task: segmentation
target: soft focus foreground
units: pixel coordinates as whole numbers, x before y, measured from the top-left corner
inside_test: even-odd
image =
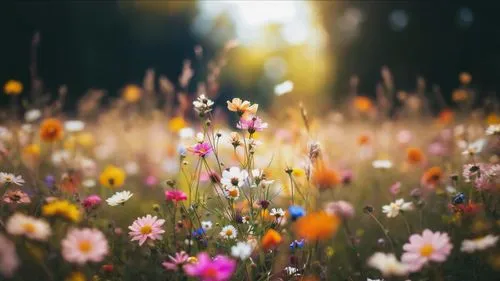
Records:
[[[396,107],[384,95],[394,93],[389,86],[375,101],[353,93],[342,112],[318,112],[294,100],[287,100],[288,107],[279,105],[286,96],[277,98],[277,110],[264,110],[252,102],[236,98],[217,103],[218,75],[224,62],[223,56],[212,62],[206,82],[199,84],[196,93],[189,95],[187,89],[194,71],[187,61],[177,85],[149,70],[142,85],[127,85],[120,96],[107,107],[100,106],[103,92],[92,90],[80,100],[77,116],[68,117],[61,110],[66,90],[62,88],[56,101],[51,104],[37,94],[37,83],[33,83],[32,96],[24,105],[24,118],[14,118],[21,115],[18,100],[24,85],[14,80],[6,82],[4,92],[12,97],[12,105],[4,110],[7,116],[0,128],[0,181],[2,194],[0,219],[0,276],[10,280],[364,280],[494,280],[500,269],[500,253],[497,243],[500,226],[499,194],[500,188],[500,128],[498,116],[484,108],[472,110],[467,102],[472,94],[465,77],[453,100],[459,105],[456,110],[441,108],[438,115],[432,116],[421,96],[401,94],[397,115],[389,112]],[[279,96],[293,92],[293,83],[289,82],[275,88]],[[233,41],[223,52],[228,52],[234,45]]]

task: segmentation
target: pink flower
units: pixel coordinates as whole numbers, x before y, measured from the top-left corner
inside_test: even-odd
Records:
[[[436,232],[434,233],[428,229],[423,231],[422,235],[414,234],[409,238],[409,243],[404,244],[403,248],[405,252],[402,256],[402,262],[409,266],[410,271],[415,272],[419,270],[430,261],[439,262],[444,262],[450,253],[452,248],[449,237],[447,233]]]
[[[428,152],[430,155],[437,156],[444,156],[448,154],[448,150],[446,146],[443,143],[439,142],[433,142],[435,143],[431,143],[428,148]]]
[[[17,255],[14,243],[7,239],[4,235],[0,234],[0,275],[8,278],[12,276],[17,268],[19,267],[19,259]]]
[[[84,199],[84,200],[82,204],[84,208],[89,209],[95,208],[97,207],[101,204],[102,200],[98,195],[91,195]]]
[[[142,246],[143,244],[148,238],[152,240],[162,240],[162,235],[165,231],[160,228],[166,221],[162,219],[158,219],[156,216],[152,216],[148,214],[147,216],[137,218],[129,228],[131,230],[128,234],[132,237],[131,241],[139,241],[139,245]]]
[[[184,271],[188,276],[197,277],[202,281],[225,281],[230,279],[236,267],[236,262],[233,260],[225,256],[217,256],[212,260],[208,254],[204,252],[197,255],[198,262],[195,264],[188,264],[184,265]]]
[[[402,144],[407,144],[411,141],[413,137],[411,132],[408,130],[400,130],[402,131],[398,132],[397,137],[398,142]]]
[[[172,191],[167,191],[165,192],[166,200],[169,201],[173,201],[176,203],[180,201],[184,201],[187,200],[187,195],[183,191],[177,190],[170,190]]]
[[[173,256],[169,255],[169,260],[171,261],[166,261],[162,263],[162,264],[166,270],[176,271],[178,270],[180,266],[184,265],[187,261],[189,257],[184,251],[180,251],[182,252],[177,252],[175,255],[175,257],[171,257]]]
[[[263,122],[259,117],[255,116],[251,116],[250,118],[241,118],[237,125],[237,128],[241,129],[246,130],[251,134],[255,133],[257,131],[261,131],[268,127],[268,123]]]
[[[389,190],[392,195],[396,195],[400,193],[401,187],[401,182],[398,182],[394,183],[394,184],[390,186]]]
[[[330,202],[326,205],[325,210],[328,214],[333,215],[337,215],[343,218],[351,218],[355,215],[355,211],[353,207],[349,202],[344,201],[340,201]]]
[[[27,204],[31,203],[31,200],[28,194],[20,190],[11,190],[6,192],[3,196],[3,202],[10,204]]]
[[[81,229],[71,229],[61,243],[62,247],[62,256],[66,261],[75,263],[82,265],[89,261],[94,262],[101,262],[108,253],[109,250],[108,243],[103,233],[96,229],[85,228]]]
[[[147,177],[146,176],[145,183],[145,184],[149,186],[153,186],[157,184],[158,184],[158,180],[155,176],[151,175]]]
[[[201,157],[204,157],[211,152],[212,152],[213,148],[212,147],[209,143],[205,142],[201,142],[203,143],[198,143],[195,145],[187,149],[191,152]]]

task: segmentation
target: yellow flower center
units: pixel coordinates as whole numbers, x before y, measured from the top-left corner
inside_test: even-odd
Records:
[[[26,233],[30,233],[30,234],[35,232],[35,226],[31,223],[25,223],[23,226],[23,228]]]
[[[141,234],[146,235],[152,233],[152,227],[149,225],[144,225],[146,226],[142,226],[140,230]]]
[[[231,229],[227,229],[229,230],[226,230],[226,235],[229,236],[227,237],[232,236],[233,232]]]
[[[420,252],[421,256],[425,257],[429,257],[434,251],[434,249],[432,245],[430,244],[425,244],[420,250]]]
[[[84,253],[87,253],[91,251],[92,247],[91,242],[87,240],[84,240],[79,243],[79,250]]]
[[[233,189],[229,191],[229,195],[232,197],[237,197],[238,195],[238,191],[237,189]]]

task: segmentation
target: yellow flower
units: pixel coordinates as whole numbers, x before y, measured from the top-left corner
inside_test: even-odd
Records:
[[[298,168],[293,168],[292,171],[292,175],[295,177],[301,177],[305,176],[305,172],[304,169]]]
[[[488,115],[486,121],[488,125],[500,124],[500,118],[497,114],[493,113],[492,113]]]
[[[66,281],[86,281],[86,278],[84,274],[80,272],[73,272],[71,275],[66,278]]]
[[[23,155],[31,159],[38,159],[40,155],[40,146],[37,144],[31,144],[24,147],[23,151]]]
[[[76,137],[72,135],[65,139],[63,146],[66,150],[70,150],[70,151],[74,149],[76,145]]]
[[[23,90],[23,86],[21,82],[16,80],[10,80],[6,82],[4,86],[4,90],[5,94],[10,95],[19,95],[22,91]]]
[[[175,117],[169,120],[168,125],[169,129],[173,132],[179,132],[179,131],[187,126],[187,122],[185,121],[183,117],[179,116],[177,117]]]
[[[95,140],[93,135],[92,134],[87,132],[83,132],[83,133],[78,134],[76,138],[77,138],[77,143],[81,146],[87,148],[91,147],[95,144]]]
[[[125,171],[122,169],[113,165],[108,165],[101,174],[99,180],[101,185],[112,189],[121,187],[124,183],[126,176]]]
[[[56,200],[49,203],[42,208],[42,214],[49,217],[54,216],[59,216],[67,219],[74,222],[79,222],[81,218],[80,212],[77,206],[65,200]]]
[[[130,84],[132,85],[127,85],[124,89],[122,95],[125,101],[129,102],[130,103],[136,103],[141,97],[142,93],[141,88],[136,85]]]

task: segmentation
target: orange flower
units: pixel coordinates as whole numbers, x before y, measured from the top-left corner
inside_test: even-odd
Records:
[[[136,85],[130,84],[132,85],[127,85],[124,89],[122,95],[124,100],[130,103],[135,103],[141,98],[142,92],[140,87]]]
[[[370,137],[367,135],[364,134],[360,135],[357,139],[357,143],[362,146],[362,145],[366,145],[370,143]]]
[[[440,183],[443,177],[443,173],[441,168],[436,166],[429,168],[423,175],[421,179],[421,184],[427,187],[433,188],[438,184]]]
[[[452,100],[456,102],[462,102],[468,99],[469,97],[469,95],[467,91],[463,89],[457,89],[453,91],[452,96]]]
[[[331,238],[337,231],[340,223],[340,219],[336,216],[329,215],[323,211],[314,212],[300,218],[296,221],[294,229],[295,234],[299,237],[308,240],[308,241],[323,240]]]
[[[8,95],[18,95],[22,92],[23,88],[23,86],[21,82],[16,80],[10,80],[6,82],[4,86],[4,93]]]
[[[63,127],[61,121],[57,119],[53,118],[49,118],[44,120],[41,124],[40,129],[40,137],[43,141],[50,142],[60,140],[63,138]]]
[[[368,112],[373,106],[373,104],[370,98],[362,96],[359,96],[354,99],[354,106],[358,111],[363,112]]]
[[[407,161],[411,164],[417,164],[421,163],[424,159],[424,155],[421,149],[415,147],[411,147],[407,149]]]
[[[282,242],[282,237],[278,232],[273,229],[269,229],[262,238],[261,243],[261,245],[264,250],[268,250],[277,246]]]
[[[255,115],[258,109],[258,104],[253,104],[253,105],[248,101],[242,101],[241,99],[237,98],[233,98],[232,101],[227,101],[227,106],[228,110],[235,112],[237,112],[239,116],[246,116],[250,114]]]
[[[313,183],[320,189],[324,189],[331,188],[340,183],[341,179],[340,174],[336,171],[327,167],[326,166],[323,162],[318,162],[313,172],[312,179]]]
[[[452,110],[448,109],[444,109],[439,113],[438,120],[440,124],[446,125],[452,122],[454,118],[454,113]]]
[[[472,78],[471,74],[467,72],[463,72],[459,74],[459,80],[462,84],[467,85],[471,82]]]
[[[486,121],[488,125],[500,124],[500,118],[497,114],[493,113],[492,113],[487,116]]]

